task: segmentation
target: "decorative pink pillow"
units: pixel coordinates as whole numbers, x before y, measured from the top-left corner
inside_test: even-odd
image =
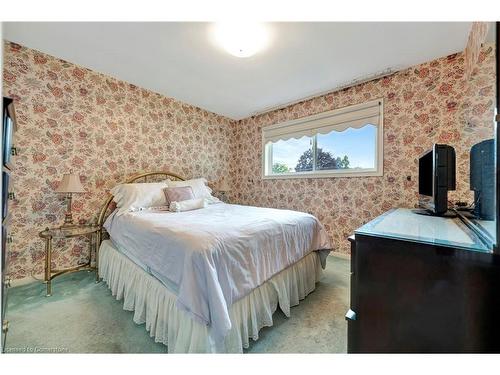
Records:
[[[178,202],[193,199],[195,198],[191,186],[185,186],[181,187],[168,187],[163,189],[165,195],[166,201],[167,206],[169,206],[171,202]]]

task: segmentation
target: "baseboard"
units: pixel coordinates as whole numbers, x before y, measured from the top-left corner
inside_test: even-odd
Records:
[[[34,282],[43,283],[45,275],[44,272],[42,272],[34,275],[32,274],[23,278],[11,280],[10,284],[12,288],[13,287],[21,286],[29,284]],[[94,262],[92,262],[90,266],[94,266]]]
[[[343,253],[337,252],[332,252],[328,255],[331,256],[332,256],[344,259],[349,259],[351,258],[350,254]]]
[[[32,276],[32,275],[23,278],[11,280],[10,284],[12,288],[13,287],[16,287],[26,285],[31,283],[38,282],[40,283],[43,282],[44,276],[43,272],[42,274]]]

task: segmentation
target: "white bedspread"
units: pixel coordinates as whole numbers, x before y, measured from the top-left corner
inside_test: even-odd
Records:
[[[111,215],[104,225],[113,241],[137,258],[153,272],[162,276],[175,285],[178,293],[177,306],[186,311],[203,323],[209,325],[214,339],[221,340],[231,328],[228,307],[279,272],[298,261],[313,250],[324,250],[325,257],[331,248],[329,239],[322,225],[314,216],[302,212],[219,203],[197,210],[182,212],[150,211],[131,212],[121,216]]]

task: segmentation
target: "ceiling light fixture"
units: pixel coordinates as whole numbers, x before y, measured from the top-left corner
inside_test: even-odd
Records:
[[[264,49],[268,45],[269,39],[269,33],[265,25],[261,23],[256,23],[234,22],[228,23],[224,22],[214,24],[213,33],[216,42],[232,55],[240,58],[249,57]]]

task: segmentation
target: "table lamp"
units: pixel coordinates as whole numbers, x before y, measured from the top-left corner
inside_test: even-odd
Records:
[[[69,174],[64,174],[62,179],[56,191],[57,192],[66,194],[67,206],[67,210],[65,214],[65,218],[64,223],[62,227],[70,227],[74,226],[73,222],[72,213],[72,193],[84,193],[85,191],[80,181],[79,175],[73,174],[71,170]]]

